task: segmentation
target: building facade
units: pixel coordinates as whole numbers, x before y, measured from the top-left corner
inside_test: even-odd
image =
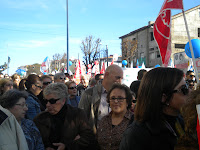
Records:
[[[147,26],[145,26],[129,33],[120,37],[119,37],[122,41],[121,40],[122,50],[122,60],[126,59],[128,62],[128,67],[136,67],[137,63],[137,59],[138,60],[140,67],[144,61],[145,65],[145,66],[150,68],[153,67],[157,64],[162,65],[161,57],[160,54],[156,41],[154,40],[153,31],[153,27],[154,23],[150,21]],[[173,16],[172,15],[171,28],[171,45],[172,51],[171,58],[173,62],[174,60],[174,55],[178,53],[186,51],[185,50],[185,46],[188,41],[188,38],[184,21],[183,15],[184,14],[180,13]],[[186,11],[185,12],[191,39],[200,39],[200,5],[197,6]],[[178,62],[181,63],[181,61]]]

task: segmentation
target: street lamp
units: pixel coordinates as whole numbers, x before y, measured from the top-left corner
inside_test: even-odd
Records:
[[[66,0],[66,7],[67,9],[66,9],[67,23],[67,73],[69,73],[69,45],[68,41],[69,43],[68,33],[68,0]]]

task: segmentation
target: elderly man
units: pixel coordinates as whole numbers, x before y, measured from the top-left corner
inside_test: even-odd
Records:
[[[65,83],[66,77],[64,73],[56,73],[54,76],[54,80],[55,84],[56,82]]]
[[[113,84],[117,82],[120,83],[123,78],[123,72],[122,68],[117,65],[115,65],[113,64],[107,68],[104,75],[104,80],[103,78],[102,84],[98,84],[94,87],[88,89],[82,94],[81,99],[79,103],[79,108],[83,109],[86,113],[88,118],[89,118],[90,124],[93,128],[94,133],[96,133],[96,129],[97,121],[99,120],[110,112],[110,109],[108,104],[106,100],[107,92],[109,91]]]
[[[67,104],[66,105],[67,96],[68,98],[67,88],[65,84],[61,83],[52,83],[45,88],[43,93],[46,103],[46,108],[47,108],[45,112],[39,114],[34,120],[34,121],[36,125],[40,131],[43,141],[46,150],[50,150],[57,149],[62,150],[69,149],[73,150],[86,149],[90,149],[93,145],[91,145],[95,143],[95,138],[89,125],[87,121],[87,118],[85,114],[81,109],[73,107]]]

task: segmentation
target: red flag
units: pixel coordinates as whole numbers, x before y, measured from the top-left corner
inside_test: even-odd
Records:
[[[100,74],[104,74],[105,72],[105,66],[104,61],[102,67],[102,68],[100,72]]]
[[[183,9],[183,4],[182,0],[165,0],[165,1],[156,20],[154,24],[154,30],[153,28],[154,36],[154,37],[158,45],[160,52],[162,60],[162,63],[166,66],[168,66],[169,61],[171,54],[171,36],[170,32],[171,26],[171,9]]]
[[[199,120],[197,116],[197,126],[196,127],[198,140],[199,148],[200,150],[200,129]]]
[[[200,150],[200,123],[199,122],[200,118],[199,120],[200,116],[200,104],[198,104],[197,106],[196,104],[197,116],[197,126],[196,127],[198,140],[199,148]]]

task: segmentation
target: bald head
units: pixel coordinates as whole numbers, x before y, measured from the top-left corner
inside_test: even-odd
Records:
[[[104,77],[102,84],[107,91],[110,89],[113,84],[117,82],[117,83],[121,83],[121,82],[123,78],[123,72],[122,68],[117,65],[113,64],[114,65],[111,65],[106,69]]]

